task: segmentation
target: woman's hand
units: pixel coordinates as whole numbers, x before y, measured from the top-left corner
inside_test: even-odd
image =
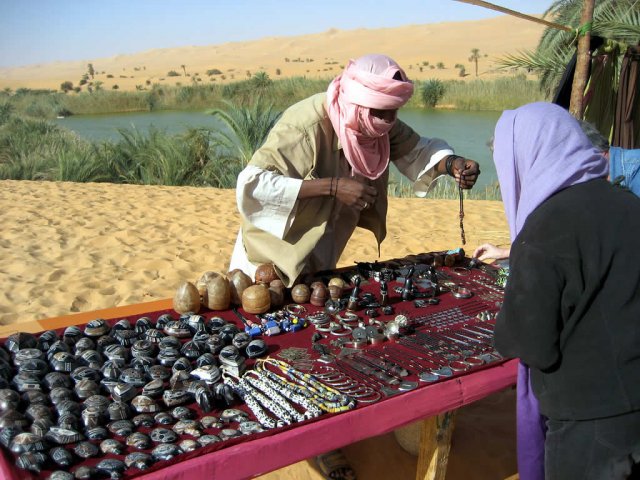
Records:
[[[489,243],[485,243],[476,248],[473,253],[472,257],[482,261],[489,259],[499,260],[508,258],[510,253],[510,248],[503,248]]]
[[[361,210],[368,208],[375,202],[377,195],[377,190],[371,186],[354,179],[346,177],[339,177],[335,179],[337,183],[335,197],[346,205]]]

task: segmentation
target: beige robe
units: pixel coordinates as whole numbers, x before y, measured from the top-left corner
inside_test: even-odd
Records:
[[[247,169],[249,174],[264,171],[271,182],[286,178],[289,185],[284,188],[273,188],[273,199],[263,192],[270,182],[262,182],[262,199],[256,192],[256,182],[246,182],[242,173],[239,177],[237,191],[239,209],[243,222],[230,267],[242,269],[251,276],[256,268],[247,271],[247,264],[254,267],[262,263],[274,263],[281,278],[287,286],[292,286],[302,273],[334,268],[356,225],[369,230],[374,234],[379,246],[386,236],[387,190],[389,170],[376,180],[361,179],[378,189],[377,201],[369,208],[360,212],[343,204],[334,197],[325,196],[306,199],[297,199],[297,191],[302,180],[319,178],[352,176],[351,169],[343,154],[325,108],[326,94],[317,94],[288,108],[270,133],[265,143],[254,155]],[[390,133],[390,158],[404,175],[413,181],[431,182],[435,177],[434,167],[439,160],[454,151],[443,141],[438,139],[422,139],[403,122],[397,121]],[[272,228],[269,224],[270,218],[274,219]]]

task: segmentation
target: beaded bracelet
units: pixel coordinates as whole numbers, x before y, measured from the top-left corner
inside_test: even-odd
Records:
[[[305,419],[304,415],[299,412],[294,408],[291,405],[286,398],[275,389],[267,384],[259,378],[253,378],[250,376],[245,375],[244,377],[249,384],[258,389],[267,396],[272,401],[279,405],[291,415],[293,419],[299,422]]]
[[[249,391],[251,395],[259,401],[261,405],[275,415],[283,424],[288,425],[296,421],[292,415],[282,405],[265,394],[252,386],[243,377],[240,381],[242,387]]]
[[[255,375],[265,384],[272,388],[280,391],[280,393],[293,402],[301,406],[305,409],[304,416],[306,418],[314,418],[322,414],[322,411],[317,407],[309,402],[307,398],[297,393],[290,388],[289,387],[284,380],[272,372],[265,370],[258,371],[256,370],[247,372],[244,376],[251,374]]]
[[[453,169],[452,170],[453,163],[455,160],[460,159],[464,159],[464,157],[457,155],[453,154],[448,156],[445,165],[445,169],[447,174],[451,176],[454,176]]]
[[[261,425],[270,429],[281,425],[266,414],[255,398],[254,398],[245,390],[239,385],[239,382],[235,381],[229,376],[225,376],[223,379],[224,383],[230,385],[231,387],[246,404],[252,412]]]

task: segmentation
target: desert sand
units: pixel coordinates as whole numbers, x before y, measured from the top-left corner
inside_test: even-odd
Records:
[[[161,299],[170,298],[181,280],[195,280],[206,270],[226,272],[239,223],[234,191],[206,188],[14,181],[0,181],[0,207],[3,223],[0,244],[2,263],[0,267],[0,328],[5,332],[19,330],[22,323],[40,319]],[[447,479],[503,479],[515,473],[514,408],[514,391],[506,390],[459,410],[448,470]],[[454,200],[409,199],[389,198],[388,236],[382,245],[381,259],[395,258],[410,254],[459,247],[458,202]],[[402,449],[391,433],[347,446],[344,451],[361,479],[392,478],[415,478],[416,458]],[[465,226],[468,252],[485,240],[506,246],[510,239],[501,201],[465,201]],[[351,265],[356,261],[374,261],[378,258],[375,239],[369,232],[357,230],[341,259],[339,266]],[[322,479],[314,463],[304,461],[263,476],[264,480]]]
[[[464,65],[467,75],[465,79],[475,79],[475,65],[469,59],[472,49],[479,49],[478,78],[490,78],[508,73],[496,70],[496,59],[523,50],[535,48],[545,27],[536,23],[504,15],[485,20],[435,23],[378,29],[341,30],[333,29],[320,33],[291,37],[270,37],[257,40],[205,46],[188,46],[166,49],[155,49],[134,54],[113,56],[108,58],[90,58],[69,62],[58,62],[0,69],[0,89],[39,88],[58,90],[62,82],[71,81],[77,87],[90,62],[96,73],[90,81],[101,81],[103,89],[112,89],[116,84],[120,90],[149,89],[153,84],[172,85],[206,84],[243,80],[258,72],[265,72],[272,78],[300,76],[311,78],[330,78],[338,74],[350,59],[369,53],[382,53],[390,56],[406,69],[409,77],[416,80],[436,79],[461,79],[456,64]],[[218,69],[221,73],[209,76],[206,71]],[[169,71],[175,72],[177,76],[167,76]],[[438,63],[442,63],[444,68],[437,68]]]
[[[209,188],[18,181],[0,181],[0,206],[3,222],[0,244],[2,263],[0,267],[0,324],[6,325],[172,297],[179,283],[184,280],[195,281],[207,269],[226,273],[239,225],[239,217],[235,204],[235,191]],[[416,253],[461,247],[458,221],[458,201],[411,198],[390,198],[387,239],[382,243],[381,260]],[[501,202],[466,200],[465,205],[465,228],[469,253],[479,244],[487,241],[504,245],[510,240]],[[351,266],[356,261],[374,261],[378,259],[376,243],[372,233],[357,229],[337,266]]]

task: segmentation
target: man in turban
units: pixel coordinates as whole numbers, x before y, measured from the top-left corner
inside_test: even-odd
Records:
[[[422,138],[397,117],[397,110],[411,98],[414,87],[396,61],[384,55],[367,55],[349,62],[343,73],[332,81],[326,93],[316,94],[289,107],[274,126],[263,146],[256,151],[248,165],[238,176],[236,195],[242,223],[231,260],[230,269],[238,268],[253,277],[257,266],[264,263],[273,263],[279,276],[289,288],[302,274],[335,268],[341,254],[357,225],[374,233],[379,246],[386,234],[387,192],[390,162],[394,162],[400,172],[413,181],[416,194],[425,194],[432,181],[444,173],[454,176],[462,188],[472,188],[480,172],[477,162],[455,155],[453,149],[442,139]]]

